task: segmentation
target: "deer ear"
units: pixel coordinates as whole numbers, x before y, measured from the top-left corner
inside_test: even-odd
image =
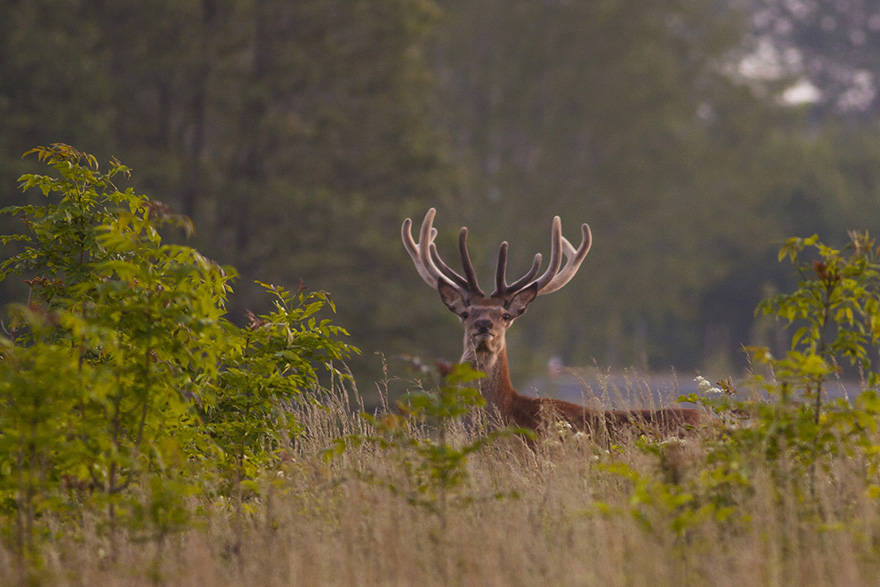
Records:
[[[510,297],[505,303],[505,307],[513,317],[518,317],[524,313],[531,302],[534,301],[538,293],[538,286],[536,281],[525,288],[520,290]]]
[[[442,279],[438,279],[438,289],[441,298],[445,305],[453,312],[459,316],[465,310],[468,304],[467,304],[461,291]]]

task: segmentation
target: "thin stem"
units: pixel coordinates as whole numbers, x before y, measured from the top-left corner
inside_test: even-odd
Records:
[[[816,460],[820,435],[818,431],[822,402],[824,375],[817,375],[815,383],[815,390],[813,424],[818,428],[812,442],[809,478],[810,496],[814,498],[815,494]],[[830,319],[831,307],[835,280],[826,276],[824,295],[822,301],[822,315],[820,323],[819,336],[817,347],[817,353],[822,359],[826,359],[827,344],[826,339],[828,323]]]
[[[817,350],[818,355],[824,359],[826,358],[827,350],[827,343],[826,339],[828,324],[830,320],[831,307],[834,287],[833,282],[829,279],[826,283],[823,302],[822,316],[821,320]],[[820,420],[820,412],[822,404],[822,399],[824,376],[821,375],[817,377],[816,388],[814,424],[818,425]]]

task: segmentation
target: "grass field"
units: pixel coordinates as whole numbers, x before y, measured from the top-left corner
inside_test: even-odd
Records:
[[[751,370],[742,383],[696,379],[696,392],[672,387],[715,417],[683,439],[664,439],[642,428],[612,439],[600,429],[592,437],[554,424],[530,441],[491,424],[493,415],[467,411],[482,400],[472,383],[479,375],[471,366],[406,360],[425,383],[387,377],[395,397],[408,390],[408,400],[375,416],[357,415],[340,389],[318,398],[329,382],[348,381],[338,366],[358,351],[343,341],[346,331],[314,313],[333,304],[326,293],[263,285],[274,307],[242,328],[225,319],[230,273],[188,247],[161,244],[156,232],[166,221],[188,226],[185,218],[157,216],[148,197],[106,189],[125,168],[116,162],[106,174],[99,173],[94,158],[63,144],[32,151],[62,176],[25,176],[26,184],[63,196],[48,208],[22,207],[35,249],[5,261],[6,270],[37,272],[27,306],[15,307],[0,354],[0,586],[279,585],[615,585],[660,587],[675,585],[877,585],[880,572],[880,375],[872,361],[880,344],[880,249],[867,234],[850,233],[851,244],[838,251],[812,237],[788,239],[779,254],[795,263],[803,279],[792,293],[767,298],[757,308],[796,329],[786,355],[775,358],[767,347],[747,347]],[[580,378],[572,394],[592,407],[655,407],[668,400],[668,387],[629,378],[615,391],[607,373],[596,386]],[[835,395],[836,381],[847,369],[859,379],[858,387]]]
[[[113,544],[100,526],[84,518],[75,530],[59,526],[41,547],[42,561],[28,578],[16,573],[11,551],[0,550],[0,584],[94,585],[264,585],[526,585],[668,586],[677,585],[876,585],[880,574],[880,507],[866,479],[866,459],[840,454],[821,459],[808,493],[803,477],[783,459],[762,465],[749,462],[746,483],[726,484],[709,479],[709,451],[725,441],[718,429],[677,442],[653,443],[634,438],[606,448],[595,445],[588,437],[568,431],[547,433],[530,448],[517,438],[500,440],[469,456],[466,479],[445,491],[441,508],[411,504],[412,480],[401,455],[366,443],[328,462],[322,455],[340,434],[365,433],[369,427],[338,400],[330,409],[306,408],[299,416],[308,432],[293,445],[282,467],[266,473],[242,512],[228,501],[193,498],[190,505],[198,522],[187,529],[161,537],[120,533]],[[481,427],[457,425],[449,433],[450,444],[467,444]],[[428,440],[432,427],[414,427],[409,434]],[[722,495],[723,507],[711,504]]]

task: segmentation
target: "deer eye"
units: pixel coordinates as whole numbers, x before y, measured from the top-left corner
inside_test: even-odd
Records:
[[[469,317],[469,313],[465,311],[460,314],[460,316],[462,319],[466,319]]]
[[[512,317],[509,313],[505,313],[502,315],[502,319],[505,321],[510,321]]]

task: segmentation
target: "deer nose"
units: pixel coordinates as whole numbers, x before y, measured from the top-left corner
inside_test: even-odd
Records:
[[[486,334],[491,330],[492,326],[492,321],[487,319],[481,319],[474,322],[474,326],[479,334]]]

